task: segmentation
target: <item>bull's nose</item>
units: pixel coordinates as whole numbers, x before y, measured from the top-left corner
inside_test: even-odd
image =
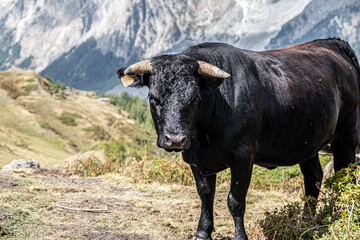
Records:
[[[187,137],[183,135],[175,135],[165,134],[165,142],[168,149],[175,149],[182,150],[184,147],[186,140]]]

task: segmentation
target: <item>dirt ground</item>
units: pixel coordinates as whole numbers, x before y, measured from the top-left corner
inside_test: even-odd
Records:
[[[200,210],[200,201],[194,186],[171,185],[154,183],[150,184],[135,181],[117,174],[110,174],[94,178],[82,178],[75,176],[69,176],[62,168],[51,168],[53,169],[23,170],[11,172],[0,172],[0,238],[5,239],[127,239],[131,240],[152,239],[191,239],[196,229]],[[288,202],[299,200],[299,194],[290,193],[282,191],[262,191],[250,189],[247,199],[246,228],[250,239],[264,239],[260,228],[257,224],[257,220],[264,217],[264,212],[282,206]],[[234,232],[233,220],[227,208],[226,201],[229,187],[227,183],[217,186],[214,215],[216,232],[213,233],[213,239],[232,239]]]

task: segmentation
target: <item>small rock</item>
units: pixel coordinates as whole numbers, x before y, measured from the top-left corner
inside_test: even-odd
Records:
[[[14,159],[11,163],[4,166],[1,170],[3,171],[16,169],[25,168],[40,168],[40,165],[38,161],[29,161],[22,159]]]

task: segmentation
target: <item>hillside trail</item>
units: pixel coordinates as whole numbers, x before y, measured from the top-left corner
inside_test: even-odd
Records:
[[[70,175],[62,168],[45,168],[34,170],[21,170],[10,172],[0,172],[0,225],[5,231],[4,239],[127,239],[131,240],[154,239],[192,239],[192,235],[196,229],[198,218],[200,214],[200,201],[197,195],[195,186],[185,186],[174,184],[165,184],[140,182],[115,174],[108,174],[103,176],[84,178]],[[264,239],[260,228],[255,222],[264,216],[264,212],[289,202],[297,200],[297,197],[285,192],[275,191],[262,191],[250,190],[247,201],[248,205],[246,217],[246,224],[250,239]],[[233,234],[233,221],[226,204],[228,186],[224,184],[219,186],[216,192],[214,214],[216,232],[213,233],[213,239],[230,239]]]

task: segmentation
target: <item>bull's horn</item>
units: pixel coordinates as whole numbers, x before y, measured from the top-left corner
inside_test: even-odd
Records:
[[[125,69],[124,72],[125,75],[137,75],[141,74],[148,73],[152,70],[152,68],[150,60],[146,60],[139,62],[132,65]]]
[[[219,78],[229,78],[231,75],[217,67],[213,65],[202,61],[198,61],[199,65],[198,73],[200,74],[209,76]]]

